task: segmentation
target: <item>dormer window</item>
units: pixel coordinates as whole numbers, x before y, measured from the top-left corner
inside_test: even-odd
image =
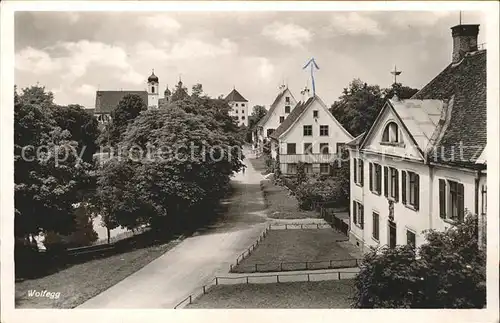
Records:
[[[402,138],[401,138],[398,125],[394,122],[389,122],[391,123],[387,124],[384,130],[382,140],[383,143],[389,143],[393,144],[402,143]]]

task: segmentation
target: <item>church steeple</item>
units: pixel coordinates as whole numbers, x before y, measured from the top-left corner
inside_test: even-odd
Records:
[[[147,80],[148,86],[148,108],[157,108],[159,103],[158,104],[159,94],[159,81],[158,77],[154,74],[154,70],[153,68],[152,73],[148,78]]]

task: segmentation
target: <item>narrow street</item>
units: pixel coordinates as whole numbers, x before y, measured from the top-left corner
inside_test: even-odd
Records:
[[[245,174],[240,172],[233,177],[234,193],[230,199],[224,203],[228,207],[224,217],[217,225],[206,229],[186,239],[176,247],[112,287],[84,303],[77,308],[172,308],[185,297],[201,286],[212,280],[214,276],[228,273],[230,264],[257,239],[266,226],[267,218],[264,212],[265,207],[260,188],[261,174],[254,169],[249,161],[245,160],[247,167]]]

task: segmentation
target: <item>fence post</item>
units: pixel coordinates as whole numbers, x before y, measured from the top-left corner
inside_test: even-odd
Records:
[[[256,262],[255,267],[255,272],[257,272],[258,265]]]
[[[287,224],[285,224],[285,231],[287,228]]]
[[[189,304],[192,304],[192,297],[190,294],[189,299]]]
[[[329,264],[329,268],[332,269],[332,260],[330,260]]]
[[[339,270],[338,275],[338,279],[339,281],[341,279],[340,275],[341,277],[340,272]]]
[[[284,263],[280,262],[280,271],[283,271],[282,266],[282,264]]]
[[[246,276],[246,283],[249,284],[249,276]]]
[[[303,224],[301,224],[301,229],[303,229]]]
[[[277,279],[277,283],[280,283],[279,279],[279,275],[276,275]]]
[[[307,277],[309,283],[310,281],[310,275],[308,272]]]
[[[215,277],[215,282],[217,286],[218,284],[218,277]]]
[[[306,270],[308,270],[308,262],[307,261],[305,262],[306,266]]]
[[[317,229],[319,229],[319,224],[317,224]]]
[[[203,288],[203,294],[206,294],[206,290],[204,285]]]

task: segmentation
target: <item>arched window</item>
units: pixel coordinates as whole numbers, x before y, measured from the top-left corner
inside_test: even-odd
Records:
[[[402,139],[400,135],[400,131],[398,126],[395,122],[391,122],[386,125],[386,126],[383,133],[382,142],[389,143],[401,143]]]
[[[153,95],[155,92],[155,88],[156,87],[152,86],[152,91]]]

